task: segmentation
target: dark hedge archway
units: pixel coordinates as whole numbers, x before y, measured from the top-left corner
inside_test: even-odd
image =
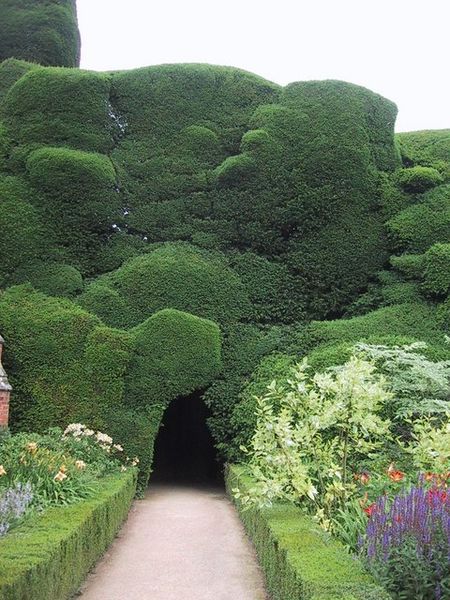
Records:
[[[197,392],[185,397],[181,397],[173,400],[165,411],[159,432],[155,442],[153,470],[150,482],[176,483],[216,484],[220,482],[221,472],[221,465],[217,462],[213,439],[207,425],[207,419],[211,414],[201,398],[201,393]]]

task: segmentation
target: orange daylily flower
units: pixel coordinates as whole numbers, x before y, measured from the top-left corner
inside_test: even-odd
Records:
[[[370,474],[365,471],[363,471],[363,472],[359,474],[357,473],[353,475],[353,479],[356,481],[358,481],[363,485],[367,485],[370,480]]]
[[[60,471],[55,475],[54,480],[60,482],[64,481],[67,477],[67,476],[64,472]]]
[[[405,473],[399,470],[395,470],[394,463],[391,463],[387,471],[387,473],[390,479],[395,482],[399,482],[403,480],[405,476]]]

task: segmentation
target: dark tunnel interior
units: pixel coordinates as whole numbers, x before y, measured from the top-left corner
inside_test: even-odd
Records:
[[[171,402],[164,414],[161,426],[155,443],[153,471],[150,481],[160,483],[174,483],[216,485],[222,483],[222,467],[216,459],[216,453],[212,437],[206,422],[211,413],[201,398],[201,393],[197,392],[188,396],[179,398]]]

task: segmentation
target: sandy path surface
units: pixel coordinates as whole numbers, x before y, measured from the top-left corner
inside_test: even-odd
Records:
[[[221,489],[152,485],[145,498],[135,502],[129,516],[118,537],[86,581],[81,591],[81,599],[86,600],[267,600],[263,580],[253,548],[247,538],[234,508]]]

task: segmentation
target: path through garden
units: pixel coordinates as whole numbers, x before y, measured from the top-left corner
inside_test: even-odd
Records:
[[[83,600],[266,600],[263,580],[253,548],[247,538],[234,508],[221,488],[199,488],[184,486],[152,485],[144,499],[135,502],[128,519],[117,538],[102,560],[88,578],[80,592]]]

